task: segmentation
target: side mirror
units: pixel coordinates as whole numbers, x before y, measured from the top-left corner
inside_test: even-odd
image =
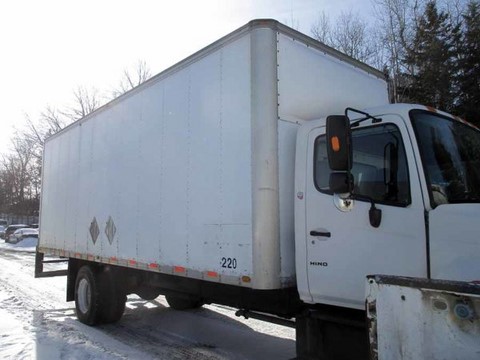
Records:
[[[352,167],[352,159],[353,155],[351,143],[352,143],[350,124],[348,117],[341,115],[333,115],[327,117],[326,124],[327,150],[328,159],[331,170],[336,171],[350,171]]]
[[[332,192],[336,194],[342,194],[351,193],[353,186],[353,176],[348,172],[331,172],[329,180],[329,187]]]
[[[334,171],[330,174],[329,188],[335,193],[351,193],[353,189],[353,178],[350,172],[353,161],[353,155],[350,124],[348,117],[339,115],[333,115],[326,118],[327,152],[330,170]]]

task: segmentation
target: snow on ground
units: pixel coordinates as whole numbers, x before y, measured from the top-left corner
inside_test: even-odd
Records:
[[[38,243],[38,239],[36,238],[26,238],[14,244],[12,243],[1,242],[0,245],[0,249],[14,249],[18,251],[35,252],[36,247]]]
[[[164,298],[159,297],[153,301],[145,301],[133,295],[128,297],[127,308],[124,316],[119,323],[92,328],[80,323],[74,315],[74,303],[65,302],[65,277],[33,279],[36,238],[16,244],[6,244],[0,241],[0,359],[201,359],[240,359],[290,359],[295,357],[294,329],[279,326],[255,320],[246,320],[235,317],[234,310],[223,306],[207,305],[200,309],[181,312],[169,308]]]

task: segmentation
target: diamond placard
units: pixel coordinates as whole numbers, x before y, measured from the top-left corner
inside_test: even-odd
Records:
[[[99,235],[99,229],[96,217],[94,217],[90,225],[89,231],[93,242],[95,244]]]
[[[105,233],[107,237],[110,244],[112,244],[114,237],[116,233],[116,227],[113,220],[111,216],[110,216],[106,224]]]

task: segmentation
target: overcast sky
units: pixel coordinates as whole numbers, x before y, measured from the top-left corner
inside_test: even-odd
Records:
[[[294,21],[300,31],[310,35],[310,27],[322,10],[334,17],[343,10],[352,10],[368,17],[371,13],[371,0],[156,0],[75,0],[17,0],[0,2],[0,154],[9,149],[9,140],[14,128],[22,126],[26,113],[35,118],[47,105],[60,108],[65,107],[71,99],[73,90],[79,86],[94,87],[108,94],[117,85],[125,68],[133,66],[138,60],[145,60],[154,75],[255,18],[273,18],[289,25]]]

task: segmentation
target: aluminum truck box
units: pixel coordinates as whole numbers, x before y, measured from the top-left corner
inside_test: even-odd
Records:
[[[386,84],[381,73],[274,21],[262,20],[251,22],[163,72],[138,87],[71,125],[46,141],[44,153],[39,252],[256,289],[278,289],[295,286],[294,203],[294,180],[296,130],[302,123],[334,113],[343,113],[346,106],[364,108],[388,103]]]

